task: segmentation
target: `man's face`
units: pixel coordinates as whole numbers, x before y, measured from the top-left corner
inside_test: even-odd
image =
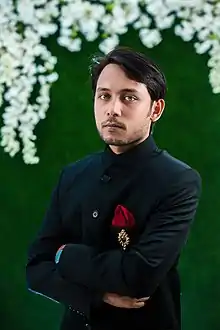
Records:
[[[96,124],[99,133],[104,142],[112,147],[112,150],[118,153],[122,152],[134,144],[136,144],[144,140],[149,134],[151,123],[159,118],[162,113],[164,106],[164,101],[160,100],[152,104],[150,96],[146,87],[143,83],[137,82],[128,78],[123,70],[117,64],[108,64],[102,71],[97,82],[97,85],[95,95],[94,108]]]

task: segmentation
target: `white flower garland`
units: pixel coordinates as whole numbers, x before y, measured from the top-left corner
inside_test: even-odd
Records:
[[[162,40],[161,32],[165,29],[171,28],[174,24],[174,33],[185,41],[195,40],[194,44],[197,54],[209,53],[210,58],[207,64],[210,68],[209,80],[214,93],[220,93],[220,0],[214,0],[114,0],[102,0],[98,2],[79,0],[1,0],[0,5],[0,107],[4,106],[3,120],[4,124],[1,130],[1,146],[13,157],[22,147],[23,159],[26,164],[35,164],[39,162],[36,152],[34,129],[36,125],[40,120],[45,118],[50,102],[50,89],[53,83],[58,79],[58,74],[54,71],[57,60],[42,43],[42,38],[46,38],[58,31],[58,43],[72,52],[81,50],[82,37],[91,42],[101,36],[102,40],[99,45],[100,52],[106,53],[119,44],[119,36],[126,33],[130,24],[138,31],[140,39],[147,48],[151,48],[159,44]]]

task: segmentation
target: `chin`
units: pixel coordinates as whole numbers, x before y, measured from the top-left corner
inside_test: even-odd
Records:
[[[103,137],[103,141],[108,145],[118,146],[122,146],[127,145],[127,141],[122,139],[113,138],[107,137],[105,137],[107,138]]]

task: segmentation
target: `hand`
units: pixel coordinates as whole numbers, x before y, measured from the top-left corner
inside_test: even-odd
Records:
[[[140,308],[145,306],[145,302],[149,299],[149,297],[137,299],[136,298],[132,298],[125,296],[121,296],[117,294],[113,293],[106,293],[104,296],[103,301],[108,304],[114,306],[114,307],[131,309],[134,308]]]

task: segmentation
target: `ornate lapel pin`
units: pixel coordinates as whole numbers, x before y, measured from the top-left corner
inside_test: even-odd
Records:
[[[118,241],[121,246],[122,246],[123,250],[127,250],[126,249],[129,244],[130,240],[129,236],[125,230],[123,229],[119,232],[118,237]]]
[[[131,229],[135,227],[135,220],[133,214],[125,207],[121,205],[117,205],[114,216],[112,222],[112,227],[117,228],[118,233],[117,236],[117,240],[123,249],[124,250],[126,250],[127,246],[129,245],[131,240],[128,234],[129,230],[132,233]]]

